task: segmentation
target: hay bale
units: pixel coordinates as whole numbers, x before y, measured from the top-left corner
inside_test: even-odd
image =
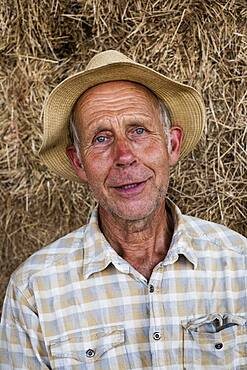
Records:
[[[205,134],[199,145],[190,156],[173,170],[169,193],[185,213],[224,224],[246,236],[246,141],[246,30],[247,20],[246,5],[244,1],[164,0],[118,0],[89,0],[85,1],[47,0],[40,2],[31,2],[26,0],[12,1],[3,0],[0,12],[1,38],[0,44],[1,56],[1,138],[0,150],[1,170],[0,198],[1,202],[1,278],[0,299],[2,299],[11,272],[24,260],[37,249],[84,223],[94,202],[86,186],[70,183],[51,174],[39,160],[38,155],[42,134],[41,112],[44,101],[54,86],[67,76],[82,69],[95,52],[113,48],[171,77],[200,89],[206,103],[208,120]]]

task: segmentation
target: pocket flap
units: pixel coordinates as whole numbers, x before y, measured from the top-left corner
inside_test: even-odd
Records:
[[[119,326],[113,326],[115,327],[100,328],[89,330],[81,330],[56,339],[50,342],[50,349],[52,357],[57,358],[72,358],[79,361],[83,362],[88,361],[95,361],[99,359],[103,354],[112,348],[124,343],[124,328]]]

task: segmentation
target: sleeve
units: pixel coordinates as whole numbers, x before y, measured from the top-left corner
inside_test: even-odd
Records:
[[[30,296],[28,300],[20,290],[15,285],[11,278],[7,291],[3,307],[3,310],[0,327],[0,369],[3,370],[17,369],[26,370],[50,369],[47,351],[43,337],[38,314],[35,312],[34,305],[30,304],[32,297]]]

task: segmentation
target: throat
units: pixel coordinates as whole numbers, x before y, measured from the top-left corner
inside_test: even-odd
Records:
[[[150,279],[152,273],[154,268],[162,261],[164,260],[166,254],[164,249],[164,253],[162,255],[161,253],[152,257],[151,259],[147,258],[142,258],[136,259],[130,258],[127,256],[123,256],[124,259],[136,270],[148,280]]]
[[[130,221],[122,220],[119,223],[117,217],[111,217],[102,209],[99,213],[99,224],[102,232],[109,243],[114,250],[134,268],[147,279],[149,279],[155,266],[161,262],[165,257],[169,249],[173,233],[173,222],[170,210],[166,209],[165,204],[158,210],[160,211],[152,215],[153,217],[147,220],[143,219],[136,221]]]

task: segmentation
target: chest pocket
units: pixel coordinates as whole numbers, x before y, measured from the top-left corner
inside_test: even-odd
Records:
[[[51,341],[49,345],[50,351],[52,368],[61,370],[64,369],[68,370],[71,369],[105,369],[128,369],[127,358],[124,343],[125,339],[124,332],[124,328],[119,326],[111,326],[111,327],[89,330],[81,330]]]
[[[245,318],[229,314],[213,314],[186,322],[182,323],[184,330],[184,369],[189,370],[204,370],[211,369],[238,370],[247,369],[247,329],[246,320]]]

